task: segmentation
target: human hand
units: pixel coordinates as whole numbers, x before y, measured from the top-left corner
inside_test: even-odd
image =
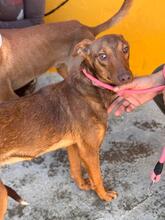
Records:
[[[125,93],[123,92],[112,104],[108,110],[108,112],[111,112],[114,108],[115,112],[115,115],[118,116],[125,112],[130,112],[132,111],[139,106],[153,99],[158,93],[159,92],[152,92],[141,94],[131,94]],[[156,87],[165,84],[165,80],[161,70],[159,72],[146,77],[140,77],[136,78],[130,83],[119,86],[114,89],[115,92],[119,92],[126,89],[132,90],[131,89],[135,90],[146,89],[153,87]]]

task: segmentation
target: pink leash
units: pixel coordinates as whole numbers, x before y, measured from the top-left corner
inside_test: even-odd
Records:
[[[163,168],[163,166],[165,162],[165,147],[164,147],[160,158],[155,167],[151,175],[151,182],[152,180],[151,186],[153,182],[154,183],[159,182]],[[159,92],[164,90],[165,89],[165,85],[160,86],[144,89],[138,90],[126,89],[116,93],[120,96],[125,93],[130,94],[141,94],[145,93],[154,92],[158,91]],[[106,89],[112,91],[114,91],[114,86],[109,85],[100,81],[96,78],[94,77],[89,73],[87,71],[84,67],[81,71],[86,77],[92,81],[93,85]],[[165,79],[165,65],[164,65],[162,73]]]
[[[116,93],[120,96],[124,93],[131,94],[141,94],[150,92],[163,91],[165,89],[165,85],[160,86],[156,87],[155,87],[144,89],[137,90],[129,89],[121,90],[120,92]],[[94,85],[111,91],[114,91],[114,86],[109,85],[100,81],[96,78],[94,77],[89,73],[87,71],[84,67],[82,70],[82,71],[87,78],[91,80]],[[165,67],[164,65],[163,71],[162,71],[165,79]]]
[[[151,179],[152,183],[156,183],[160,181],[161,175],[163,168],[163,166],[165,162],[165,146],[162,151],[161,156],[159,160],[155,166],[153,171],[151,175]]]

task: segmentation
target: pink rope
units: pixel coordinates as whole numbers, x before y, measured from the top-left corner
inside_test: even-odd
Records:
[[[163,169],[163,165],[165,162],[165,147],[164,147],[161,154],[160,158],[154,169],[154,170],[151,174],[151,181],[154,183],[156,183],[160,181],[161,175]]]
[[[157,92],[155,91],[159,92],[164,90],[165,89],[165,85],[160,86],[156,87],[155,87],[144,89],[137,90],[129,89],[122,90],[116,93],[120,96],[124,93],[131,94],[140,94],[152,92]],[[85,68],[83,68],[82,71],[87,78],[91,80],[93,84],[99,87],[112,91],[114,91],[114,86],[109,85],[100,81],[97,78],[93,77],[90,73],[89,74]],[[165,65],[163,68],[163,75],[165,79]]]
[[[165,161],[165,146],[162,151],[161,157],[160,157],[159,161],[160,163],[164,163]]]

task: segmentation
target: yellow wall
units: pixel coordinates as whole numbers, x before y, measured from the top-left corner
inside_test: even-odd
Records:
[[[141,75],[148,74],[157,66],[165,62],[165,0],[134,0],[133,6],[130,10],[128,15],[114,27],[107,32],[101,34],[114,33],[118,33],[123,34],[130,44],[131,48],[131,55],[130,59],[131,67],[133,71],[136,75]],[[101,0],[103,1],[95,0],[70,0],[68,3],[53,14],[47,17],[46,18],[46,22],[53,22],[74,19],[76,19],[83,23],[87,25],[96,25],[106,20],[116,12],[122,4],[123,0]],[[48,11],[56,6],[64,0],[47,0],[46,12]]]

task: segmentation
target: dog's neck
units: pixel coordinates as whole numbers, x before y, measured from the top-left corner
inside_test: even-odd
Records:
[[[85,96],[92,97],[98,102],[102,105],[103,105],[106,110],[107,110],[115,98],[115,93],[105,89],[99,87],[94,85],[82,72],[82,68],[88,69],[92,75],[93,76],[97,78],[97,76],[96,72],[93,68],[86,64],[87,63],[82,62],[80,66],[76,68],[71,69],[71,73],[68,75],[70,75],[68,78],[68,82],[72,82],[70,83],[81,93]]]

